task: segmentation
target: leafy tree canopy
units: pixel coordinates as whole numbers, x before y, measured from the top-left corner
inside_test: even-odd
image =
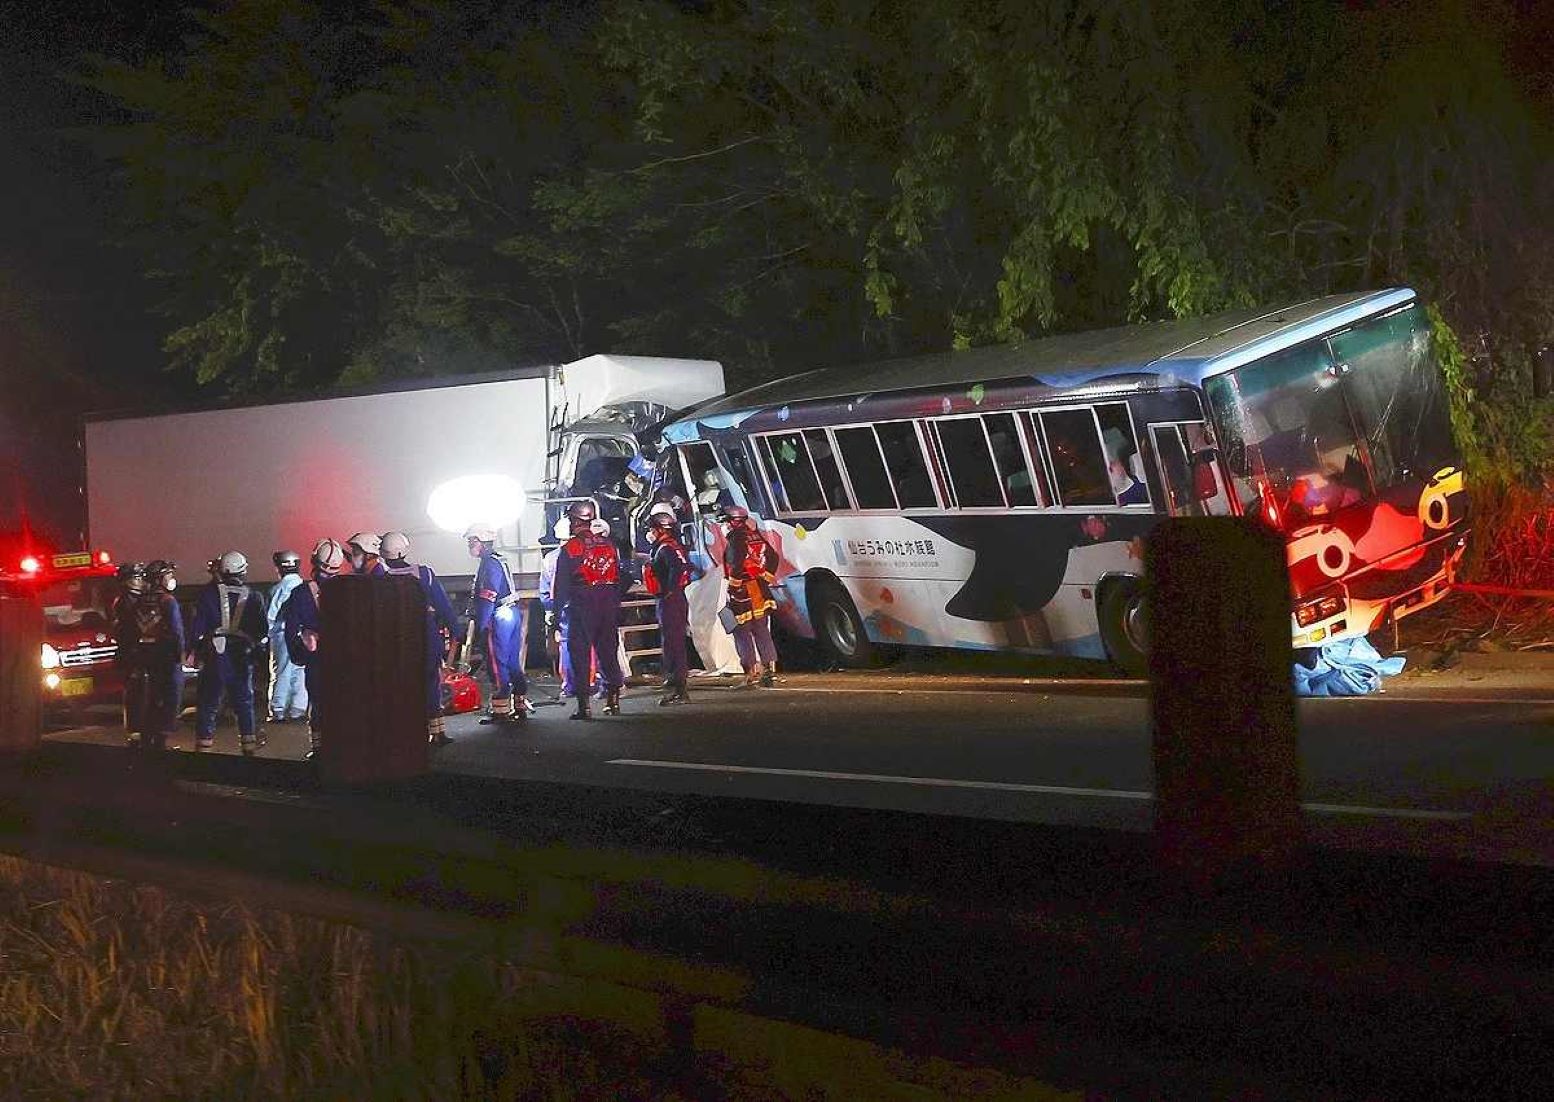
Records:
[[[315,6],[298,0],[242,0],[207,15],[181,55],[141,64],[94,58],[82,78],[112,98],[124,117],[96,139],[123,168],[135,237],[166,293],[171,363],[226,391],[263,392],[392,375],[449,372],[605,351],[717,356],[744,380],[854,359],[1213,310],[1293,295],[1409,281],[1440,302],[1456,325],[1530,342],[1554,337],[1549,128],[1504,63],[1512,12],[1442,0],[1368,10],[1316,0],[1141,5],[1124,0],[979,0],[606,0],[598,5],[423,2]]]

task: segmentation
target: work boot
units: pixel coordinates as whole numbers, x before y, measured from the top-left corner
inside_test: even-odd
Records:
[[[620,688],[612,688],[607,690],[604,710],[604,714],[608,715],[617,716],[620,714]]]
[[[532,716],[537,710],[536,706],[525,696],[517,696],[514,700],[514,718],[521,720]]]
[[[665,691],[659,702],[660,706],[664,706],[690,703],[690,697],[684,682],[678,682],[665,685]]]
[[[767,688],[773,688],[777,683],[777,676],[776,663],[774,662],[766,666],[760,678],[760,686]]]
[[[756,688],[760,683],[764,673],[762,666],[758,664],[745,672],[744,680],[734,686],[734,690],[748,690]]]
[[[579,693],[576,698],[576,709],[569,717],[569,719],[576,720],[590,720],[591,716],[589,696],[585,693]]]

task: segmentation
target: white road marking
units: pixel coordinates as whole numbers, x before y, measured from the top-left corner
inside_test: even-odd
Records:
[[[872,774],[641,759],[610,759],[605,764],[689,771],[794,777],[809,779],[856,781],[947,788],[958,788],[1111,799],[1146,802],[1154,799],[1153,793],[1142,791],[966,780],[958,779]],[[1459,821],[1471,818],[1471,813],[1431,809],[1387,808],[1319,803],[1302,803],[1302,809],[1318,813],[1442,821]]]
[[[766,692],[806,694],[962,695],[977,692],[999,695],[1029,695],[1031,691],[1048,688],[1123,687],[1134,689],[1147,687],[1148,682],[1136,680],[1099,681],[1083,679],[1049,679],[1005,684],[977,684],[951,688],[929,687],[829,687],[793,685]],[[1393,703],[1516,706],[1554,706],[1554,698],[1490,697],[1467,697],[1448,694],[1413,695],[1393,691],[1385,693],[1349,697],[1297,698],[1297,702],[1317,701],[1341,703]],[[1131,694],[1103,693],[1118,698],[1134,698]]]

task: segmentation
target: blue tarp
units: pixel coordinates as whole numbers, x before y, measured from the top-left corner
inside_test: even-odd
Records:
[[[1380,691],[1383,677],[1397,675],[1403,668],[1406,660],[1400,656],[1383,658],[1365,638],[1360,637],[1302,651],[1305,661],[1297,660],[1294,669],[1295,695],[1313,697],[1332,697],[1365,695]],[[1305,662],[1314,660],[1315,665],[1308,666]]]

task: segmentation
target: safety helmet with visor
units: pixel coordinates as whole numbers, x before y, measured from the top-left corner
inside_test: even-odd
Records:
[[[128,593],[138,595],[146,592],[148,585],[148,578],[147,569],[144,563],[136,562],[120,563],[115,572],[115,577],[120,586]]]
[[[399,531],[391,531],[383,534],[380,544],[382,557],[387,560],[399,563],[407,558],[410,548],[410,541],[404,533]]]
[[[217,561],[216,569],[219,580],[227,584],[240,585],[245,581],[248,567],[248,562],[245,555],[236,550],[223,553]]]
[[[299,553],[293,550],[281,550],[273,553],[272,560],[277,572],[282,575],[299,572],[301,564],[301,557]]]
[[[338,541],[327,537],[318,541],[311,554],[311,561],[315,578],[333,577],[338,574],[343,567],[346,558],[344,549]]]
[[[154,560],[147,565],[146,572],[150,588],[154,591],[172,592],[176,589],[177,583],[175,574],[176,564],[168,560]]]

